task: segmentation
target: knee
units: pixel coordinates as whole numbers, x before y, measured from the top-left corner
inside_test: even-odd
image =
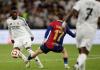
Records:
[[[87,47],[83,47],[79,49],[79,52],[80,54],[83,53],[87,55],[89,54],[89,51],[85,48]]]

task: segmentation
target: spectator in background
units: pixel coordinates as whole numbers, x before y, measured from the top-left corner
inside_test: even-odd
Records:
[[[54,20],[55,20],[56,17],[57,17],[56,14],[56,13],[60,11],[61,12],[63,12],[67,14],[66,12],[69,12],[71,8],[77,0],[0,0],[0,10],[1,8],[0,13],[0,29],[5,29],[8,27],[4,25],[6,24],[4,24],[6,19],[9,15],[8,11],[9,12],[10,11],[9,7],[10,9],[12,5],[16,5],[18,7],[19,13],[20,15],[26,19],[28,23],[31,28],[46,28],[48,25],[48,23]],[[40,21],[41,19],[41,23],[37,22],[37,17]],[[72,27],[74,26],[72,24],[68,24]],[[71,19],[72,21],[74,20],[72,19]],[[51,18],[54,17],[55,17],[55,18]],[[100,29],[100,26],[99,27]]]

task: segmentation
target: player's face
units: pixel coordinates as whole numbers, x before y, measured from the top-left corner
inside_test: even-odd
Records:
[[[11,13],[12,20],[13,18],[14,20],[18,18],[17,17],[18,14],[16,10],[13,10]]]

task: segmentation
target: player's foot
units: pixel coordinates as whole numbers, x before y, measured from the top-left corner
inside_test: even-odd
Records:
[[[73,70],[79,70],[79,66],[76,64],[75,63]]]
[[[70,66],[67,64],[63,66],[65,66],[65,69],[70,69]]]
[[[27,61],[25,61],[25,65],[27,69],[28,68],[30,67],[30,63],[27,59]]]
[[[36,62],[36,64],[40,67],[38,68],[43,68],[43,65],[40,63]]]
[[[43,65],[40,65],[39,68],[44,68]]]
[[[43,68],[44,67],[42,63],[39,61],[35,59],[35,63],[40,67],[38,68]]]

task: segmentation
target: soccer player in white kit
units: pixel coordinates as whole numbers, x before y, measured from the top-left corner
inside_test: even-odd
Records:
[[[73,8],[71,12],[67,15],[65,21],[62,26],[64,27],[68,24],[66,22],[68,22],[69,19],[73,16],[77,18],[78,18],[76,26],[76,33],[77,47],[79,51],[79,56],[78,56],[76,64],[74,66],[74,70],[85,70],[85,62],[86,60],[92,45],[92,42],[95,36],[97,28],[97,23],[99,18],[100,20],[100,4],[99,0],[81,0],[77,2],[76,3]]]
[[[31,55],[35,52],[31,49],[32,42],[34,38],[27,23],[26,23],[25,19],[19,16],[18,17],[18,12],[16,7],[13,7],[11,10],[11,18],[10,16],[7,20],[8,29],[11,37],[11,41],[13,44],[13,49],[11,53],[12,57],[16,58],[19,57],[23,59],[26,64],[26,68],[27,67],[31,66],[29,65],[29,61],[28,61],[26,56],[21,52],[21,48],[26,48],[26,49],[29,53],[29,55]],[[38,57],[37,58],[36,56],[35,61],[40,67],[41,68],[43,68],[43,66]]]

